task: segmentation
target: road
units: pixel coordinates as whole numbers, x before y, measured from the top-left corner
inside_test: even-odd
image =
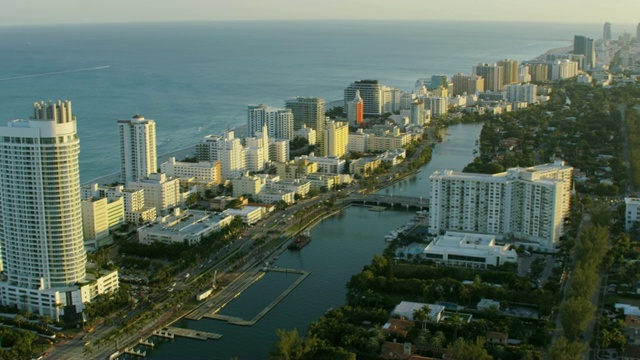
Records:
[[[625,167],[626,171],[627,181],[626,196],[635,193],[635,189],[633,185],[633,181],[630,163],[630,156],[628,135],[628,131],[625,120],[626,104],[621,104],[617,107],[621,114],[621,125],[622,134],[624,134],[623,149],[623,154]]]

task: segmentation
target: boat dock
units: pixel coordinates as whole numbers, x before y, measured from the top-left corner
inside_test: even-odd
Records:
[[[215,296],[208,300],[201,306],[189,313],[185,318],[191,320],[199,320],[203,318],[205,314],[214,313],[218,311],[232,300],[239,295],[266,274],[260,271],[256,267],[256,269],[248,272],[244,274],[227,286],[221,289]]]
[[[164,330],[154,330],[152,334],[155,336],[167,339],[169,339],[173,340],[174,338],[174,334]]]
[[[155,332],[167,334],[166,338],[172,339],[176,336],[188,338],[192,339],[203,340],[211,339],[216,340],[220,339],[223,336],[220,334],[203,331],[174,327],[168,327],[160,330],[154,331],[154,335],[159,336]]]
[[[229,324],[243,326],[252,326],[256,323],[279,303],[303,281],[311,274],[308,272],[303,270],[293,269],[268,268],[263,271],[274,271],[288,273],[300,274],[300,277],[294,282],[282,293],[261,311],[252,319],[247,320],[237,317],[218,314],[215,312],[203,315],[204,317],[217,320],[227,321]]]
[[[152,348],[156,345],[153,342],[148,339],[146,340],[142,339],[141,338],[137,344],[147,346]]]
[[[146,357],[146,351],[134,350],[136,349],[131,348],[127,348],[122,352],[125,354],[132,355],[140,357]]]

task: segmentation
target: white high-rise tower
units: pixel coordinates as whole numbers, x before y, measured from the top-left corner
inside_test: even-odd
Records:
[[[80,146],[76,131],[76,119],[71,110],[71,103],[58,101],[57,103],[34,103],[34,117],[28,120],[13,120],[0,128],[0,237],[3,273],[6,277],[0,284],[0,293],[3,304],[57,316],[59,311],[54,304],[67,306],[75,305],[77,312],[81,311],[83,301],[76,285],[85,280],[86,255],[83,238],[79,172],[79,156]]]
[[[146,119],[142,116],[138,114],[129,120],[118,120],[120,143],[121,164],[120,181],[126,184],[144,179],[152,173],[157,173],[157,168],[156,143],[155,124],[154,120]]]

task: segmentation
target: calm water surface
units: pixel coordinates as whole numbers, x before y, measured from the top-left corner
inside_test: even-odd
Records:
[[[277,266],[311,271],[311,275],[253,327],[232,326],[220,321],[205,319],[198,321],[181,320],[175,325],[183,327],[224,334],[220,340],[201,341],[178,338],[170,342],[162,342],[152,351],[147,351],[147,359],[229,359],[236,355],[239,359],[266,359],[270,349],[277,340],[276,329],[297,329],[303,334],[310,323],[318,319],[329,307],[338,307],[345,303],[346,284],[352,275],[358,273],[364,265],[369,264],[374,254],[381,254],[386,245],[384,237],[391,230],[404,224],[414,217],[414,211],[392,211],[374,212],[362,207],[351,207],[319,224],[311,230],[312,240],[309,245],[298,252],[285,251],[276,262]],[[392,188],[394,192],[409,196],[419,196],[426,194],[427,176],[436,169],[460,170],[473,159],[472,150],[481,130],[482,124],[460,124],[448,128],[443,142],[435,146],[432,161],[423,167],[423,171]],[[269,273],[219,312],[223,314],[242,317],[246,319],[252,318],[297,279],[297,275]]]

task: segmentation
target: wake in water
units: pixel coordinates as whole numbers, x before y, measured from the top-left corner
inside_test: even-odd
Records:
[[[110,65],[101,66],[85,68],[74,69],[58,71],[35,74],[17,76],[4,78],[0,78],[0,81],[14,80],[28,78],[45,76],[52,75],[63,74],[76,72],[89,71],[101,70],[106,69],[110,67]]]

